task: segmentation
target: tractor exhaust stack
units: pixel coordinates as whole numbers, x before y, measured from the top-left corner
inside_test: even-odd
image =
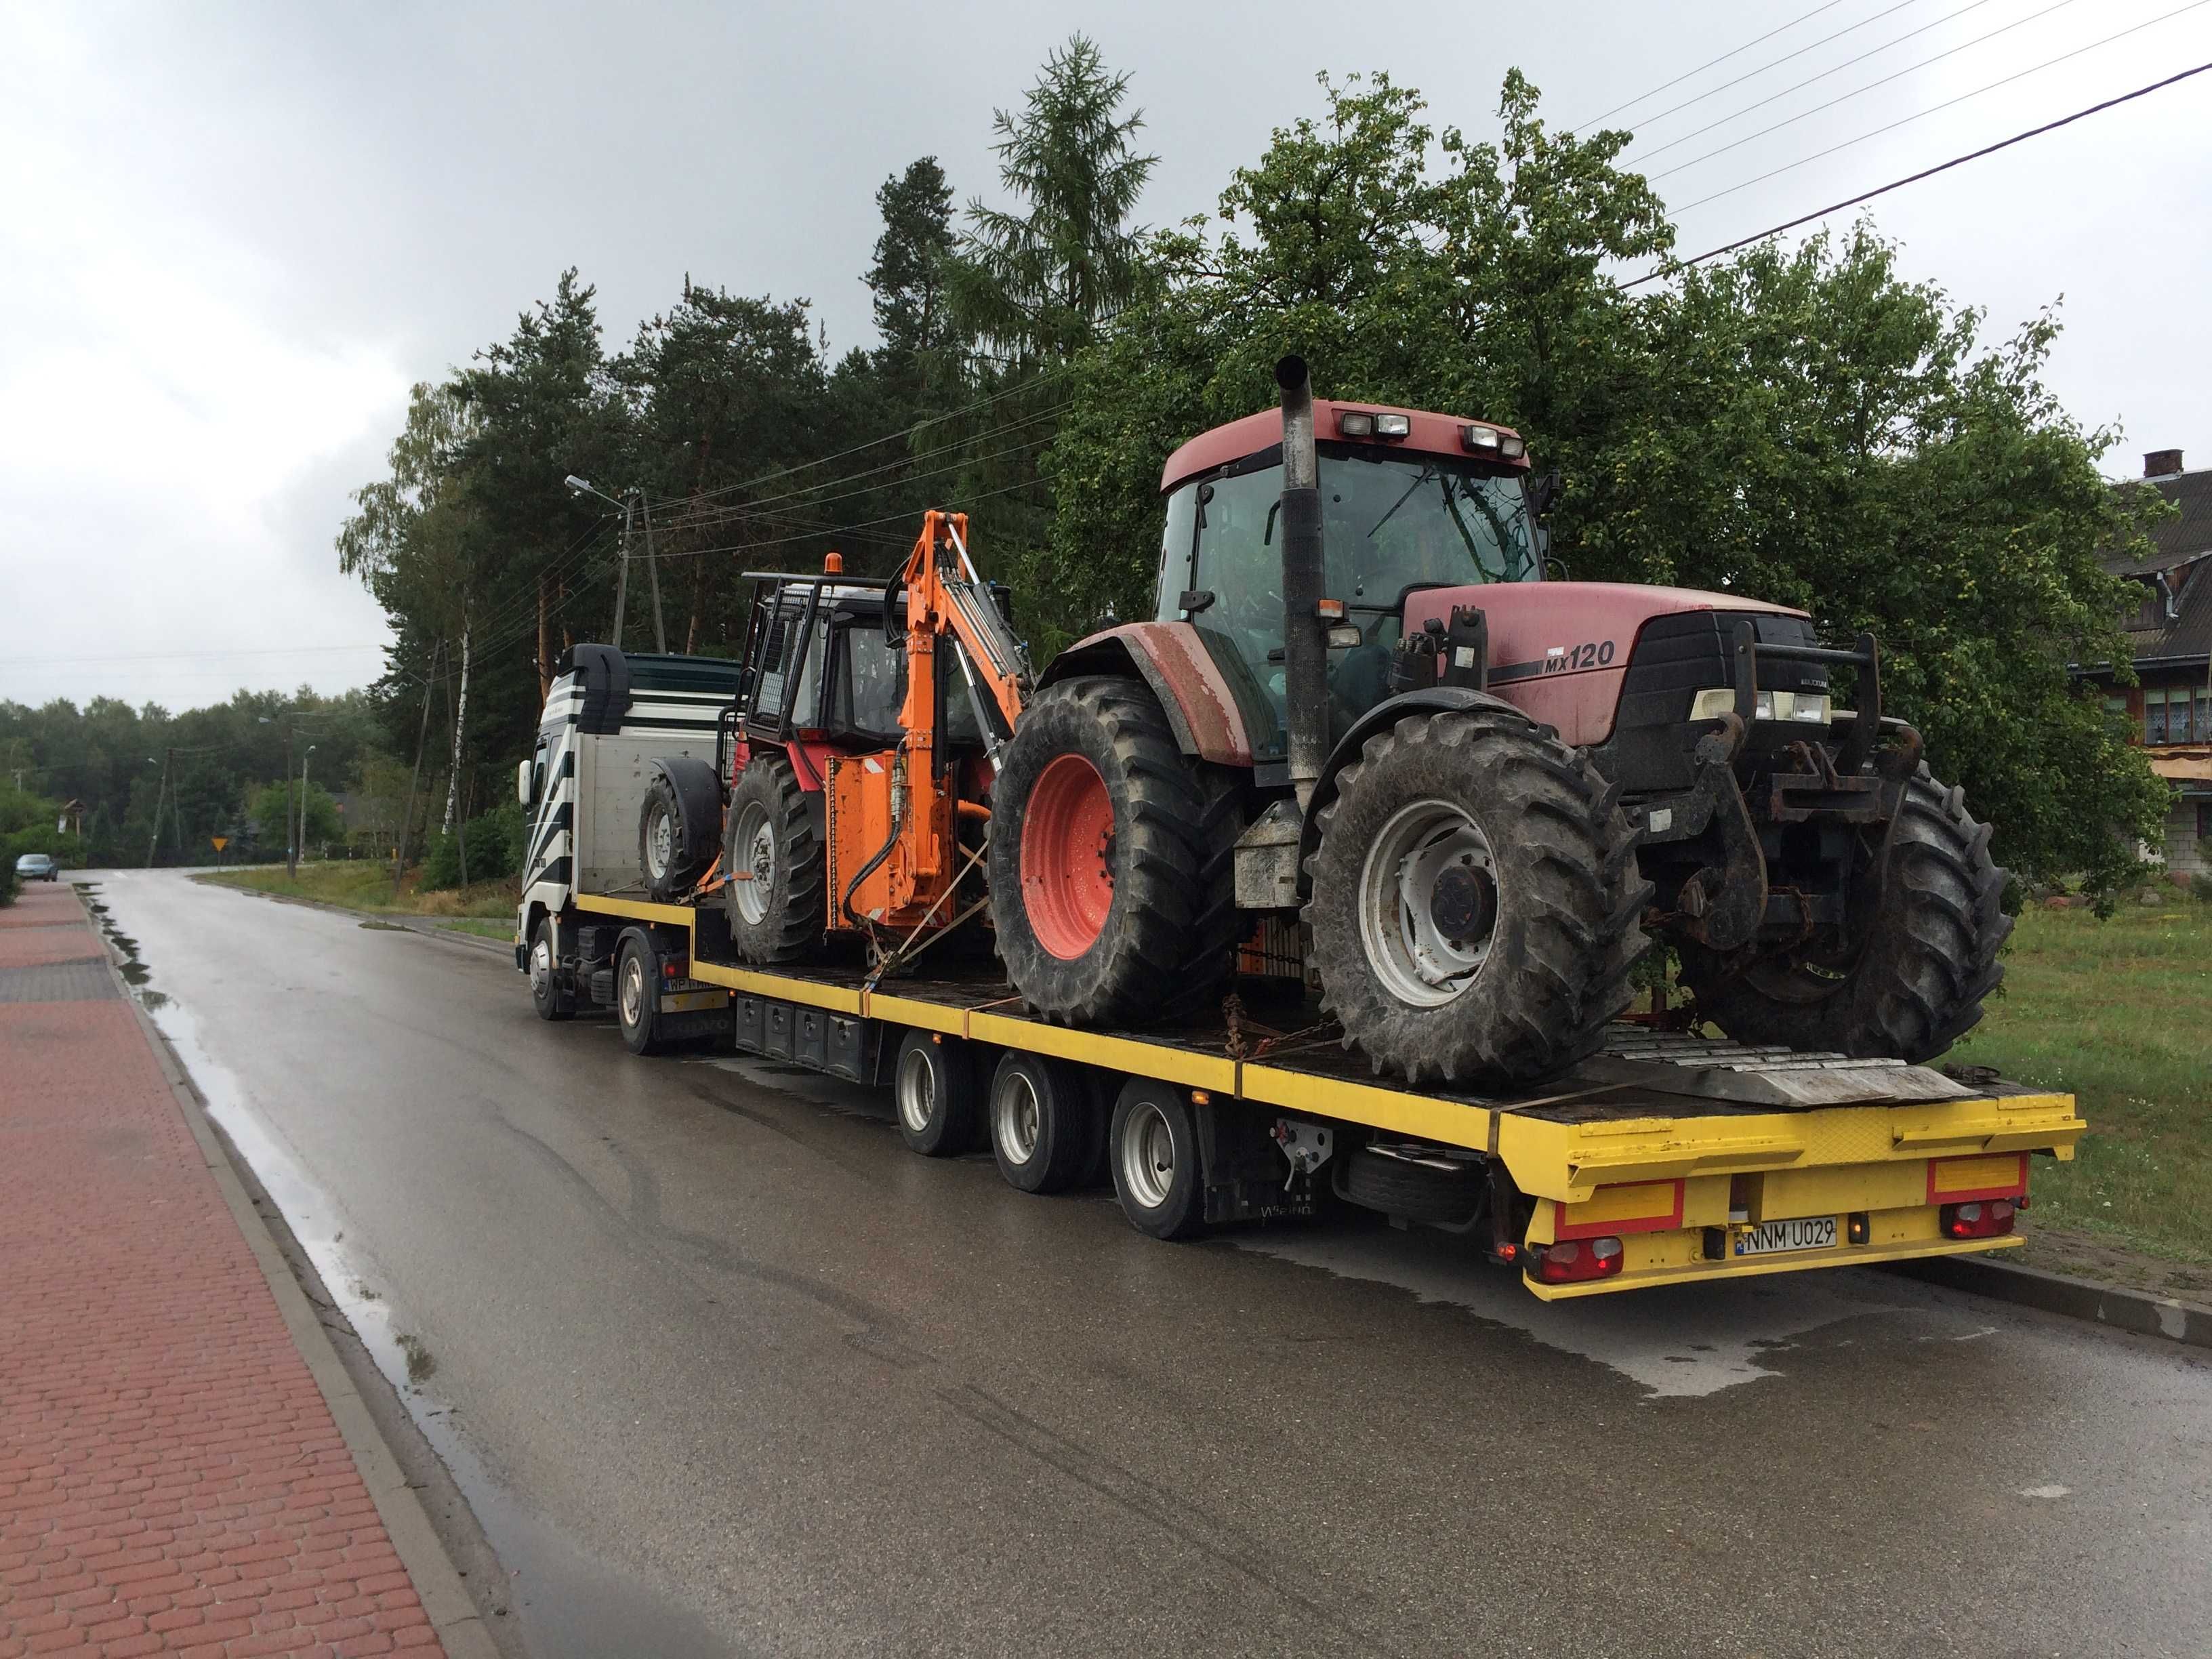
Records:
[[[1306,809],[1326,763],[1329,749],[1325,634],[1317,607],[1324,597],[1325,564],[1311,385],[1306,362],[1294,354],[1279,359],[1274,373],[1282,393],[1283,434],[1282,554],[1288,771],[1302,811]]]

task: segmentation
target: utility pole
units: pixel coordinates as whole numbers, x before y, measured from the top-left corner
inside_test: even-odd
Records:
[[[296,879],[296,840],[294,830],[293,756],[293,729],[288,720],[285,733],[285,750],[286,811],[285,832],[287,842],[287,861],[288,878]]]
[[[453,830],[465,738],[465,726],[471,657],[471,629],[465,611],[458,695],[455,701],[453,750],[443,829],[448,832]]]
[[[152,830],[145,866],[149,869],[153,866],[156,851],[163,804],[166,795],[171,761],[174,749],[166,747],[153,815]]]
[[[441,640],[434,647],[428,671],[422,683],[422,708],[417,749],[410,780],[406,807],[403,815],[393,872],[393,890],[396,896],[402,884],[416,792],[427,739],[432,687],[445,643]]]
[[[648,503],[645,501],[642,491],[633,489],[629,495],[636,499],[642,524],[653,606],[657,652],[665,655],[666,646],[660,589],[659,585]]]
[[[307,804],[307,777],[312,755],[318,746],[310,743],[301,758],[300,800],[298,819],[297,843],[304,844],[306,811]]]
[[[617,650],[621,649],[626,610],[626,590],[630,554],[630,532],[632,503],[627,496],[623,502],[623,523],[618,571],[616,614],[613,630],[612,644]]]

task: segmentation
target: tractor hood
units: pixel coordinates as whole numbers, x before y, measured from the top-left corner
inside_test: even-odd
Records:
[[[1693,613],[1724,612],[1808,623],[1808,613],[1736,594],[1632,584],[1544,581],[1416,590],[1406,598],[1406,632],[1419,631],[1431,617],[1448,623],[1454,605],[1478,607],[1485,613],[1488,634],[1490,690],[1557,727],[1570,744],[1601,743],[1611,732],[1626,669],[1641,631],[1656,618]]]

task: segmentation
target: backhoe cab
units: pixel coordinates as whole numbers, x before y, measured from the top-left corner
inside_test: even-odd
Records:
[[[1820,646],[1804,613],[1726,592],[1547,580],[1539,501],[1523,441],[1507,428],[1422,411],[1313,399],[1303,362],[1279,366],[1284,404],[1200,435],[1171,455],[1155,617],[1084,639],[1049,665],[1000,769],[991,856],[996,930],[1014,985],[1039,1012],[1074,1024],[1142,1024],[1218,1003],[1240,943],[1302,969],[1376,1071],[1476,1085],[1520,1083],[1558,1072],[1592,1052],[1630,997],[1629,974],[1652,935],[1675,947],[1700,1014],[1741,1041],[1919,1060],[1937,1054],[1978,1018],[2008,924],[1985,830],[1920,765],[1917,734],[1881,714],[1876,643]],[[1850,672],[1856,708],[1838,707],[1832,672]]]

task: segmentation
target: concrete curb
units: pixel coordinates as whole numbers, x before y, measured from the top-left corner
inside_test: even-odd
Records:
[[[222,1197],[264,1277],[285,1325],[320,1391],[376,1508],[387,1534],[449,1659],[501,1659],[499,1649],[483,1624],[459,1573],[336,1352],[305,1292],[294,1277],[206,1117],[204,1103],[178,1056],[120,975],[112,947],[102,939],[103,955],[121,998],[131,1008]],[[95,919],[82,911],[88,927]]]
[[[2212,1348],[2212,1308],[1975,1255],[1928,1258],[1889,1264],[1888,1271],[1927,1282],[2130,1332],[2200,1348]]]
[[[311,908],[442,940],[455,941],[512,959],[513,943],[441,925],[441,920],[411,916],[404,914],[364,911],[325,901],[222,883],[204,881],[201,884],[217,887],[269,902]]]

